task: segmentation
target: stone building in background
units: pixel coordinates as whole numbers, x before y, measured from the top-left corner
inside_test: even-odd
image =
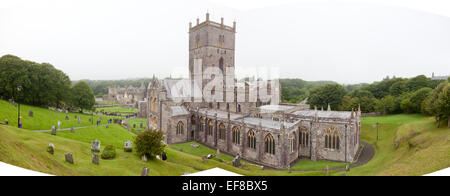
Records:
[[[147,89],[144,84],[142,82],[140,87],[134,87],[130,85],[131,86],[125,87],[119,87],[117,86],[108,88],[108,95],[103,97],[104,102],[105,101],[109,101],[121,104],[132,105],[137,106],[138,101],[144,101],[147,93]]]
[[[147,88],[146,100],[139,103],[139,113],[146,116],[148,120],[148,128],[164,131],[165,141],[168,144],[196,141],[212,148],[234,155],[239,154],[242,158],[259,164],[277,168],[287,168],[302,156],[314,160],[326,160],[346,162],[356,161],[360,145],[360,110],[349,112],[331,111],[330,107],[325,111],[309,110],[309,105],[303,104],[280,104],[280,84],[276,81],[268,81],[267,94],[271,97],[270,101],[264,100],[258,95],[255,100],[250,100],[249,91],[254,90],[259,91],[263,90],[254,81],[238,82],[234,80],[234,84],[228,84],[224,78],[223,85],[223,92],[216,92],[214,88],[210,94],[221,93],[224,97],[232,95],[232,101],[218,102],[210,102],[201,97],[197,97],[193,92],[199,89],[203,90],[211,79],[196,80],[195,64],[201,62],[202,70],[211,67],[217,67],[224,73],[230,73],[234,79],[235,62],[235,44],[236,22],[231,26],[224,25],[223,17],[219,23],[210,20],[207,13],[205,22],[200,23],[198,18],[195,26],[189,25],[189,79],[180,80],[168,79],[161,80],[154,77]],[[244,99],[238,100],[239,92],[244,92]]]

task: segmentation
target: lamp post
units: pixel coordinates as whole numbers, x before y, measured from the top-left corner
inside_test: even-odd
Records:
[[[18,85],[17,88],[18,93],[17,94],[18,111],[18,128],[22,128],[20,126],[20,106],[19,95],[20,91],[21,93],[22,87],[21,85]]]

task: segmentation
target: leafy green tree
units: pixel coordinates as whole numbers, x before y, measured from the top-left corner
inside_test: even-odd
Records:
[[[386,114],[389,113],[395,113],[397,110],[398,106],[394,97],[390,95],[383,97],[382,99],[377,101],[375,107],[376,111],[381,111]]]
[[[135,141],[136,151],[137,153],[140,157],[145,155],[148,158],[153,159],[156,155],[160,155],[163,151],[165,146],[161,141],[165,138],[163,138],[163,134],[161,131],[153,130],[148,130],[141,132],[136,136]]]
[[[72,89],[72,105],[76,107],[78,107],[82,109],[92,109],[92,108],[95,103],[95,99],[94,94],[92,90],[88,85],[86,82],[82,81],[74,85]]]
[[[420,76],[417,76],[408,80],[406,84],[406,88],[407,88],[409,92],[413,92],[416,91],[421,88],[425,87],[429,87],[431,82],[431,79],[423,75],[418,75]]]
[[[416,91],[411,95],[410,102],[412,105],[412,112],[419,113],[421,112],[421,105],[424,99],[429,95],[432,90],[431,88],[425,87]]]
[[[409,113],[413,113],[414,111],[414,105],[411,103],[410,98],[406,98],[402,100],[400,104],[400,107],[404,112]]]
[[[401,93],[407,92],[407,88],[406,85],[407,81],[403,80],[399,81],[398,81],[393,84],[392,85],[389,89],[389,94],[393,96],[397,96],[403,94]]]
[[[437,126],[438,128],[440,125],[441,120],[446,118],[448,119],[450,115],[450,97],[449,93],[450,89],[450,83],[447,81],[440,83],[429,95],[423,102],[422,105],[422,109],[423,113],[434,116],[436,118]]]
[[[312,108],[313,107],[315,106],[317,107],[326,109],[328,105],[329,104],[331,108],[335,110],[338,109],[346,92],[345,88],[341,85],[337,84],[328,84],[328,85],[321,87],[315,88],[311,90],[310,95],[308,99],[308,102]]]

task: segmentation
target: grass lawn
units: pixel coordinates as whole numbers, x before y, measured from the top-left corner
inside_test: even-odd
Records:
[[[0,161],[36,171],[57,175],[140,175],[143,166],[150,168],[150,175],[182,175],[187,172],[191,173],[217,167],[241,174],[253,176],[292,175],[325,175],[325,171],[293,171],[289,173],[285,170],[261,170],[261,168],[243,161],[240,168],[233,167],[231,163],[232,157],[222,153],[220,159],[211,159],[206,162],[202,162],[201,156],[217,153],[216,151],[201,145],[197,149],[190,146],[193,142],[170,145],[166,150],[168,157],[168,161],[152,160],[143,163],[135,153],[123,153],[123,145],[126,140],[134,140],[134,134],[117,125],[110,125],[110,129],[103,126],[79,129],[72,133],[68,131],[58,131],[56,137],[49,134],[30,131],[40,129],[49,129],[60,119],[62,123],[62,128],[68,128],[75,125],[79,126],[73,114],[69,114],[70,119],[67,123],[64,119],[67,114],[51,111],[43,108],[21,105],[24,124],[24,129],[16,129],[17,109],[6,101],[0,100],[0,119],[8,119],[11,125],[9,126],[0,125]],[[450,167],[450,129],[445,127],[440,129],[435,128],[434,119],[426,116],[401,114],[378,117],[363,118],[361,122],[362,128],[361,139],[374,145],[376,153],[373,159],[367,164],[350,170],[346,175],[421,175]],[[102,149],[108,144],[112,144],[116,147],[117,157],[112,160],[100,160],[100,165],[91,164],[91,142],[95,139],[101,140]],[[327,165],[331,168],[346,166],[346,164],[326,161],[313,162],[307,159],[303,159],[291,169],[305,170],[324,169]],[[75,161],[74,165],[64,162],[64,155],[67,151],[73,153]],[[45,151],[50,142],[56,146],[55,154],[51,155]],[[81,115],[83,120],[81,126],[87,126],[92,124],[87,120],[90,115]],[[371,126],[379,121],[379,141],[376,141],[376,130]],[[34,117],[27,117],[30,109],[34,111]],[[332,172],[331,175],[342,175],[344,172]],[[395,146],[396,140],[399,144],[397,150]],[[130,119],[130,123],[139,119]],[[104,121],[110,118],[105,116]],[[183,152],[178,150],[183,148]]]
[[[54,111],[49,110],[45,108],[38,107],[21,104],[20,110],[23,124],[23,128],[33,130],[50,130],[52,126],[57,126],[58,119],[61,123],[61,128],[66,128],[88,126],[96,124],[88,121],[92,116],[87,114],[73,113],[65,113]],[[0,121],[3,122],[7,119],[10,125],[17,127],[17,118],[18,108],[6,101],[0,99]],[[94,121],[102,117],[102,124],[106,123],[107,119],[113,118],[112,117],[101,115],[94,115]],[[33,117],[29,117],[28,113],[31,109],[34,113]],[[74,116],[81,117],[81,122],[79,125],[77,117]],[[66,115],[69,115],[69,120],[65,120]]]
[[[146,130],[145,129],[147,125],[147,120],[144,118],[130,118],[126,120],[131,127],[131,131],[134,133],[138,133],[140,131]],[[143,124],[143,128],[140,127],[141,122]],[[133,124],[137,125],[136,126],[136,128],[133,128]]]
[[[96,111],[99,112],[103,111],[109,113],[115,113],[113,112],[122,113],[137,113],[138,111],[138,109],[136,108],[131,108],[115,107],[104,107],[102,108],[96,108]]]
[[[376,149],[376,153],[373,159],[367,164],[357,168],[353,168],[347,175],[421,175],[433,172],[445,168],[450,167],[450,128],[435,128],[434,119],[423,115],[414,115],[400,114],[398,115],[392,115],[377,117],[363,118],[361,122],[362,128],[361,139],[374,145]],[[376,141],[376,130],[371,126],[379,121],[379,142]],[[399,147],[395,150],[395,140],[399,141]],[[335,175],[341,175],[341,172]]]
[[[102,148],[109,144],[111,144],[118,149],[123,150],[124,144],[127,140],[135,141],[134,140],[135,135],[122,128],[120,125],[114,124],[110,124],[109,129],[104,126],[92,127],[80,129],[76,129],[74,133],[71,133],[70,130],[64,131],[58,131],[57,136],[75,140],[83,142],[90,143],[96,139],[100,141]],[[52,135],[48,131],[47,134]]]
[[[330,167],[329,168],[329,169],[336,168],[345,167],[346,163],[329,161],[323,160],[319,160],[315,162],[310,160],[310,159],[305,158],[303,159],[302,159],[295,165],[291,167],[291,169],[296,170],[311,170],[326,169],[326,166]]]

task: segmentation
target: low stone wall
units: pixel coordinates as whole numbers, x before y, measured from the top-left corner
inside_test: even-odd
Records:
[[[373,117],[385,115],[384,114],[383,112],[373,112],[371,113],[361,113],[361,117]]]

